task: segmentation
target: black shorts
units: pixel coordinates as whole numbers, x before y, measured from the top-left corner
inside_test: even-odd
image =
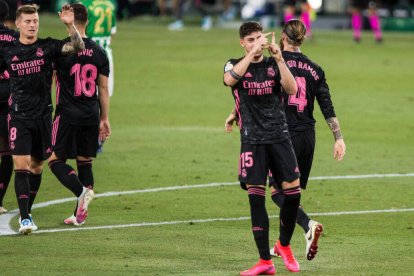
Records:
[[[246,184],[257,185],[266,185],[268,173],[270,170],[277,180],[278,183],[287,182],[291,182],[299,178],[300,174],[297,162],[292,145],[290,140],[286,140],[282,142],[271,144],[242,144],[239,165],[239,178],[242,188],[246,189]]]
[[[302,189],[306,189],[313,161],[314,152],[315,148],[315,133],[314,129],[310,129],[302,132],[291,132],[292,137],[291,138],[300,171],[301,174],[300,179],[300,185]],[[275,180],[270,174],[269,180],[269,184],[277,188],[277,187],[281,185],[275,185]]]
[[[74,159],[78,156],[89,157],[96,157],[98,147],[99,129],[99,124],[95,125],[87,125],[83,126],[68,124],[61,115],[59,115],[54,117],[52,137],[52,144],[53,150],[57,157],[64,160],[69,159]]]
[[[25,119],[13,117],[13,115],[10,116],[9,127],[9,143],[12,155],[30,155],[41,161],[48,159],[51,154],[51,129],[52,123],[51,114],[49,114],[37,119]]]

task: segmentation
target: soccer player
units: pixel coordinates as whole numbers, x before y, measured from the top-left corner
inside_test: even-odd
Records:
[[[116,32],[116,5],[114,0],[81,0],[80,2],[86,6],[88,10],[88,20],[89,22],[86,29],[86,35],[97,43],[104,48],[109,60],[110,69],[109,82],[109,95],[112,96],[114,92],[114,70],[112,50],[110,46],[112,37]]]
[[[231,87],[239,120],[241,140],[241,151],[239,165],[239,180],[243,189],[247,190],[250,206],[252,229],[253,234],[260,257],[259,262],[249,269],[241,272],[240,275],[256,275],[261,274],[274,275],[275,269],[269,251],[269,220],[265,205],[266,182],[269,169],[277,179],[285,195],[285,200],[280,212],[280,235],[276,245],[281,254],[289,261],[289,271],[299,271],[299,265],[294,257],[290,247],[290,242],[295,226],[295,222],[300,201],[299,170],[294,152],[289,136],[282,100],[282,90],[289,94],[296,93],[297,85],[282,56],[280,48],[275,44],[274,32],[270,44],[268,44],[261,25],[256,22],[245,22],[239,27],[240,43],[244,50],[244,57],[229,60],[225,65],[223,80],[225,85]],[[268,47],[271,57],[265,57],[263,53],[265,47]]]
[[[310,14],[311,8],[307,0],[300,0],[301,15],[300,19],[302,20],[306,27],[308,31],[307,34],[308,37],[311,37],[311,19]],[[283,4],[284,6],[284,23],[286,23],[290,20],[295,18],[297,0],[284,0]]]
[[[382,36],[380,20],[379,16],[377,13],[377,9],[375,1],[363,0],[354,0],[350,1],[351,7],[350,6],[352,28],[353,30],[353,38],[355,42],[360,42],[361,38],[361,31],[363,24],[362,12],[364,9],[368,9],[368,13],[369,21],[371,28],[374,34],[374,37],[377,42],[382,42]]]
[[[85,46],[84,50],[74,55],[62,56],[55,61],[57,82],[56,109],[53,126],[53,134],[52,139],[53,151],[49,161],[49,167],[62,184],[74,193],[78,198],[77,206],[73,215],[64,220],[65,224],[75,225],[77,226],[83,224],[88,213],[88,206],[94,195],[93,191],[94,181],[92,169],[92,158],[97,156],[98,139],[104,140],[108,138],[111,131],[108,116],[109,103],[108,88],[109,62],[104,50],[91,39],[86,37],[85,30],[87,23],[87,8],[81,4],[71,4],[75,15],[75,25],[83,39]],[[77,176],[73,168],[66,163],[66,159],[76,159],[79,176]],[[97,94],[97,85],[100,90]]]
[[[77,52],[83,49],[84,45],[82,40],[73,23],[73,10],[66,4],[59,13],[60,19],[67,27],[71,35],[71,41],[67,42],[48,38],[44,39],[38,38],[39,18],[36,6],[23,5],[16,11],[16,25],[20,32],[19,39],[7,46],[0,48],[0,68],[5,65],[10,76],[11,94],[9,129],[9,141],[14,164],[15,178],[15,188],[20,214],[20,224],[19,233],[28,234],[37,229],[30,215],[32,205],[40,186],[44,160],[48,159],[51,153],[51,114],[53,109],[51,100],[52,64],[57,56]]]
[[[13,162],[9,146],[8,135],[7,119],[9,111],[8,102],[10,95],[10,85],[8,72],[6,70],[0,73],[0,154],[1,158],[0,171],[0,214],[6,213],[8,211],[3,206],[3,200],[10,181],[13,169]],[[0,47],[5,44],[5,46],[18,38],[18,33],[6,27],[5,23],[8,17],[9,10],[8,5],[4,0],[0,0]]]
[[[301,174],[300,181],[300,185],[302,189],[306,189],[312,165],[315,146],[315,120],[313,114],[315,97],[336,141],[333,148],[333,159],[342,160],[345,154],[346,147],[334,109],[323,69],[301,53],[300,47],[304,40],[306,33],[306,29],[303,23],[298,20],[291,20],[284,25],[280,45],[283,50],[283,56],[296,81],[299,89],[295,95],[284,95],[285,110],[291,138]],[[299,206],[297,218],[297,223],[304,229],[306,244],[306,256],[308,260],[312,260],[316,255],[318,247],[318,240],[323,231],[323,225],[310,219],[301,206]],[[270,177],[269,181],[272,191],[272,199],[279,207],[283,205],[285,198],[284,192],[275,185],[275,179]],[[233,122],[236,116],[233,111],[227,119],[225,125],[227,131],[231,131]],[[277,248],[272,250],[277,254]]]

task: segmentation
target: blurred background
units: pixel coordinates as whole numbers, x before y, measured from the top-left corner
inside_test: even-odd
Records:
[[[170,30],[180,30],[181,24],[172,25],[175,21],[187,18],[202,17],[202,26],[205,31],[215,27],[220,28],[237,28],[241,20],[260,20],[265,27],[276,27],[283,23],[284,0],[278,0],[111,0],[117,4],[117,16],[119,20],[126,20],[132,17],[141,16],[160,17],[165,23],[165,18],[171,18]],[[308,6],[311,11],[313,28],[342,29],[351,28],[350,18],[352,1],[348,0],[308,0]],[[369,2],[369,7],[375,7],[381,19],[382,30],[414,31],[414,0],[379,0],[377,1],[354,1],[358,2]],[[41,12],[57,12],[67,0],[19,0],[7,0],[12,8],[23,3],[35,3],[41,6]],[[364,29],[369,29],[369,24],[367,18],[368,11],[364,10]],[[297,13],[300,13],[300,1],[297,1]]]

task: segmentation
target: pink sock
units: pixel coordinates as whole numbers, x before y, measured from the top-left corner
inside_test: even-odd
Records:
[[[285,23],[294,18],[294,15],[290,13],[285,13],[284,17],[284,21]]]
[[[378,15],[371,15],[369,18],[370,24],[372,29],[374,33],[375,39],[377,39],[377,40],[382,38],[381,28],[380,25],[380,21]]]
[[[310,13],[308,12],[302,12],[301,17],[301,19],[305,26],[307,30],[307,36],[311,36],[311,26]]]
[[[361,35],[362,21],[361,15],[358,13],[353,13],[352,16],[352,22],[353,34],[355,39],[360,39]]]

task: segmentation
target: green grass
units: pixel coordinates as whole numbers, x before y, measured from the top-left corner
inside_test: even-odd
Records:
[[[239,149],[239,133],[225,134],[223,128],[224,120],[234,104],[229,89],[222,85],[223,66],[228,59],[242,55],[236,30],[215,29],[203,33],[196,25],[178,33],[167,31],[164,26],[147,18],[136,18],[118,25],[118,33],[113,41],[116,83],[115,95],[111,99],[110,119],[114,134],[94,164],[96,192],[123,191],[173,186],[237,181],[237,161]],[[333,137],[317,109],[317,144],[312,176],[354,175],[414,172],[414,147],[412,141],[414,126],[412,75],[414,70],[412,50],[414,35],[409,33],[385,33],[383,45],[375,45],[371,33],[365,33],[361,45],[354,44],[348,31],[320,32],[316,30],[314,40],[305,44],[301,50],[324,68],[347,145],[347,154],[342,163],[335,162],[332,157]],[[170,225],[87,230],[0,237],[1,275],[31,273],[38,275],[77,274],[108,275],[236,275],[258,259],[248,220],[223,222],[185,223]],[[314,215],[316,219],[324,224],[326,231],[320,242],[320,251],[314,261],[308,262],[303,254],[305,245],[302,231],[298,226],[291,243],[302,269],[301,275],[411,275],[414,270],[414,212],[407,212],[330,216]],[[80,228],[168,221],[192,221],[200,219],[249,217],[249,208],[246,193],[235,185],[206,188],[144,193],[98,198],[92,203],[87,223]],[[396,178],[310,181],[309,188],[302,196],[302,205],[310,213],[414,208],[413,177]],[[73,210],[74,201],[33,210],[33,215],[40,230],[67,229],[62,220]],[[42,186],[36,199],[38,203],[73,196],[45,169]],[[55,17],[41,15],[41,36],[65,37],[64,28]],[[12,184],[3,203],[9,209],[17,208]],[[271,244],[276,240],[278,231],[277,218],[271,219]],[[280,260],[275,260],[279,275],[289,275]],[[268,200],[268,214],[277,215],[279,210]],[[13,219],[12,228],[17,229],[17,219]]]

